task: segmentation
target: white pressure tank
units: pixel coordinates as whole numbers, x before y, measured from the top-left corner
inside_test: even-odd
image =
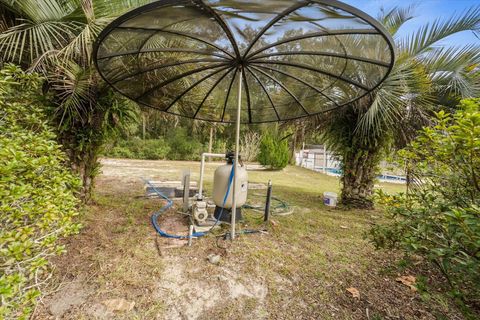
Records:
[[[229,163],[221,166],[217,168],[214,174],[213,193],[213,200],[217,207],[222,207],[228,209],[232,208],[233,196],[233,180],[230,189],[229,194],[226,200],[225,205],[223,204],[225,196],[228,186],[231,172],[233,164]],[[236,202],[236,208],[240,208],[245,203],[247,198],[248,182],[248,178],[247,171],[245,166],[237,166],[236,195],[237,195]]]

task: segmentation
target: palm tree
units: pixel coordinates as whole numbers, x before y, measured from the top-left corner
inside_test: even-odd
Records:
[[[119,129],[122,123],[127,123],[136,117],[134,104],[115,97],[98,76],[92,63],[92,46],[100,31],[110,22],[124,11],[149,1],[142,0],[0,0],[0,59],[16,63],[44,74],[47,80],[45,89],[53,95],[51,112],[53,123],[58,127],[58,137],[68,155],[72,169],[80,175],[83,185],[81,197],[85,200],[89,199],[92,187],[92,180],[98,170],[97,162],[100,149],[106,138]]]
[[[380,13],[379,19],[395,39],[397,61],[390,75],[376,92],[347,107],[340,112],[332,112],[318,117],[309,122],[310,127],[320,132],[325,143],[336,152],[343,166],[341,204],[352,207],[365,208],[373,207],[371,196],[380,161],[392,147],[402,147],[415,136],[417,129],[429,124],[429,118],[433,111],[442,108],[453,108],[461,98],[478,96],[480,92],[480,74],[478,67],[480,60],[480,49],[477,45],[443,46],[439,43],[447,40],[449,36],[464,31],[471,31],[478,33],[480,29],[480,7],[473,8],[444,20],[439,19],[425,25],[406,37],[400,37],[397,32],[408,21],[413,18],[414,7],[402,8],[396,7],[389,11]],[[374,50],[374,44],[356,48],[360,50]],[[359,81],[368,79],[369,75],[358,72]]]

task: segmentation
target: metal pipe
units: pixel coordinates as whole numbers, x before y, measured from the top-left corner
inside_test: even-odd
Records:
[[[192,244],[193,228],[195,227],[192,225],[190,225],[189,228],[188,243],[189,248]]]
[[[203,182],[204,174],[205,158],[206,156],[211,157],[220,157],[224,158],[225,156],[225,154],[207,153],[202,153],[201,160],[200,174],[199,189],[197,200],[203,200],[203,194],[202,196],[203,190]]]
[[[236,210],[237,187],[236,185],[238,169],[239,149],[240,124],[241,120],[241,109],[242,87],[242,73],[243,71],[240,66],[239,71],[239,75],[238,79],[239,83],[238,90],[238,101],[237,110],[236,125],[235,148],[234,172],[233,183],[233,195],[231,217],[231,239],[233,240],[235,237]]]
[[[265,207],[264,220],[265,222],[269,221],[270,213],[270,209],[272,190],[272,183],[270,179],[268,182],[267,194]]]
[[[188,212],[189,206],[190,186],[190,172],[189,170],[186,174],[184,171],[183,184],[183,212],[186,213]]]
[[[326,174],[327,170],[327,158],[326,147],[324,143],[323,146],[323,173]]]

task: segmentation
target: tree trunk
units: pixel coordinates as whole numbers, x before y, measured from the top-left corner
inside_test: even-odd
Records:
[[[79,197],[83,203],[88,203],[91,199],[94,184],[94,179],[99,172],[100,163],[98,161],[101,148],[104,143],[105,135],[97,133],[102,131],[105,114],[103,110],[98,109],[91,116],[89,122],[83,124],[78,121],[65,129],[58,132],[58,139],[62,146],[68,157],[68,162],[73,172],[79,176],[81,184]]]
[[[98,158],[95,154],[98,152],[91,151],[87,152],[72,152],[73,157],[70,157],[70,161],[72,170],[79,175],[82,184],[79,196],[83,203],[88,203],[91,199],[93,188],[93,181],[96,174],[96,169],[99,167]]]
[[[289,162],[291,165],[295,165],[296,160],[295,151],[297,143],[297,131],[294,131],[290,147],[290,157]]]
[[[208,153],[210,153],[212,152],[213,142],[213,135],[214,129],[213,124],[211,127],[210,125],[209,140],[208,149]],[[211,162],[211,157],[208,157],[208,162]]]
[[[93,181],[99,167],[98,156],[100,150],[98,146],[90,146],[86,148],[78,149],[78,143],[72,133],[62,132],[62,136],[59,137],[61,142],[68,157],[68,161],[71,168],[74,173],[77,174],[80,180],[81,184],[79,196],[82,202],[86,203],[90,201],[93,189]]]
[[[343,155],[343,172],[341,181],[343,185],[340,202],[343,205],[347,207],[363,209],[373,209],[373,204],[372,195],[378,167],[381,158],[380,155],[380,148],[376,147],[357,145],[358,146],[353,146]]]
[[[146,118],[144,113],[142,111],[142,140],[145,140],[146,132]]]

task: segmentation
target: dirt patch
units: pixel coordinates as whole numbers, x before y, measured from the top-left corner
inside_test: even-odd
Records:
[[[255,319],[262,319],[266,313],[264,303],[268,290],[264,281],[257,279],[246,280],[244,276],[225,267],[217,267],[210,274],[206,260],[201,260],[194,258],[195,263],[189,264],[177,257],[166,257],[165,262],[165,269],[163,275],[163,281],[159,283],[155,295],[167,305],[164,315],[166,319],[194,319],[208,318],[207,316],[218,308],[226,308],[230,304],[237,303],[247,299],[254,300],[255,308],[250,315]]]
[[[67,312],[73,308],[81,306],[86,300],[88,296],[91,292],[91,288],[85,286],[83,279],[78,279],[73,281],[62,284],[59,288],[57,292],[50,297],[46,302],[49,311],[54,318],[60,318],[64,316]]]

